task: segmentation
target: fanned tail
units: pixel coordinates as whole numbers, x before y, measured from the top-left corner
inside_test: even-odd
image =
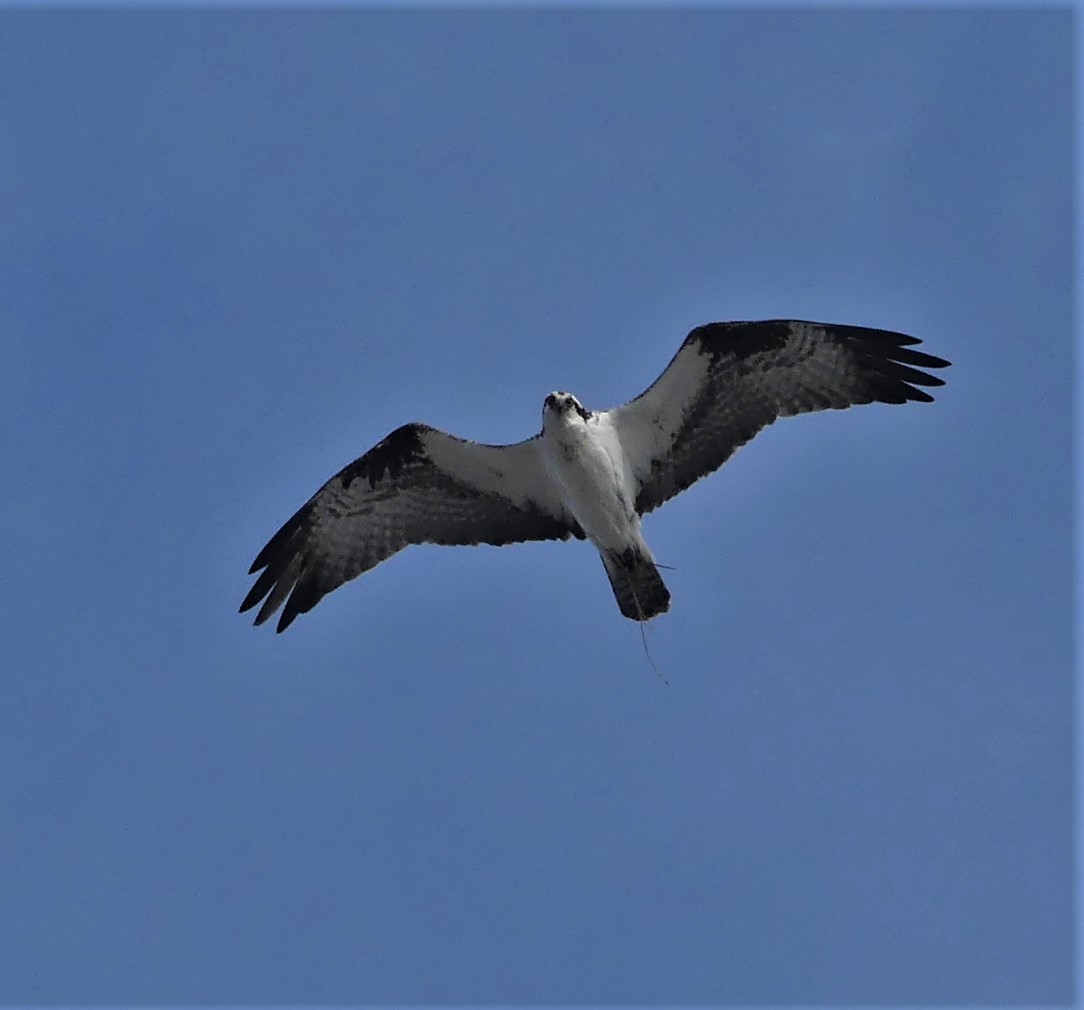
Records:
[[[599,551],[621,612],[627,618],[638,621],[646,621],[669,610],[670,594],[662,579],[652,558],[639,548],[630,548],[620,552]]]

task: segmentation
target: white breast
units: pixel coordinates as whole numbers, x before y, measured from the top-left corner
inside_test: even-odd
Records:
[[[595,415],[585,422],[576,414],[545,425],[542,441],[544,459],[553,479],[559,484],[564,501],[590,539],[600,545],[619,550],[640,539],[640,523],[634,507],[634,495],[622,448],[608,420]]]

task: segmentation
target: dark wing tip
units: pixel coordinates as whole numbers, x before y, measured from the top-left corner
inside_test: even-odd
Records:
[[[794,319],[770,319],[758,321],[715,322],[698,326],[689,333],[685,343],[696,342],[706,353],[740,359],[788,348],[803,329],[819,334],[820,338],[845,349],[859,366],[860,388],[853,391],[856,395],[869,397],[854,402],[904,403],[909,401],[932,402],[934,398],[916,386],[934,387],[944,385],[946,380],[922,370],[950,367],[950,361],[912,348],[922,343],[921,339],[905,333],[877,328]]]
[[[261,580],[258,580],[249,591],[240,605],[238,612],[243,613],[253,608],[266,594],[266,589],[261,586]],[[256,624],[260,623],[257,618]]]
[[[934,396],[919,387],[937,387],[945,385],[945,379],[923,370],[951,367],[950,361],[912,348],[921,343],[919,338],[894,331],[853,327],[828,327],[829,332],[835,331],[854,351],[871,385],[870,391],[876,401],[895,404],[910,402],[934,402]]]
[[[805,327],[821,334],[822,338],[845,350],[857,367],[857,373],[852,377],[858,384],[852,388],[853,403],[881,402],[891,404],[902,404],[908,402],[933,402],[933,396],[918,387],[936,387],[945,385],[945,379],[922,370],[951,367],[949,360],[914,349],[921,339],[902,332],[870,327],[799,320],[772,320],[758,325],[776,342],[782,340],[778,327],[786,327],[791,335],[798,336],[798,328]]]
[[[298,615],[311,611],[335,584],[330,585],[316,570],[306,566],[301,571],[285,604],[276,626],[276,633],[280,633],[290,626]]]
[[[275,633],[280,634],[286,630],[294,620],[297,615],[297,612],[291,613],[284,610],[277,623]],[[256,624],[261,623],[257,621]]]
[[[263,601],[263,605],[254,620],[255,627],[263,624],[277,610],[300,576],[300,555],[305,529],[311,510],[311,501],[288,520],[268,542],[258,555],[249,571],[249,575],[262,571],[240,605],[238,613],[244,613]]]
[[[238,610],[243,613],[264,601],[253,623],[260,626],[283,606],[276,630],[279,634],[286,629],[300,613],[307,613],[332,589],[343,580],[329,582],[326,572],[321,575],[318,564],[310,568],[310,542],[314,505],[329,486],[346,493],[356,479],[367,481],[370,487],[387,478],[396,479],[408,465],[425,455],[425,436],[434,429],[422,423],[413,422],[396,429],[361,457],[346,466],[283,525],[258,554],[249,570],[250,576],[262,571]]]

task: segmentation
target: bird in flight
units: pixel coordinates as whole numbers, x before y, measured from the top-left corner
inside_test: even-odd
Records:
[[[261,573],[240,607],[242,613],[262,602],[254,622],[259,626],[283,607],[276,629],[281,632],[330,592],[412,544],[471,545],[588,538],[598,550],[622,615],[644,622],[669,610],[670,596],[642,534],[640,518],[718,468],[739,448],[779,417],[875,402],[894,404],[934,399],[922,387],[944,385],[944,380],[923,370],[947,367],[950,362],[914,349],[918,338],[886,330],[794,320],[710,323],[693,329],[661,376],[639,397],[610,411],[590,411],[568,392],[554,392],[544,397],[541,433],[512,445],[488,445],[465,440],[421,423],[405,424],[331,478],[292,516],[257,555],[249,574]]]

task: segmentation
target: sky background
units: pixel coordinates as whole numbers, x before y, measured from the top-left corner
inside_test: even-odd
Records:
[[[0,1003],[281,1003],[1058,1004],[1071,998],[1072,21],[1067,11],[8,12],[0,14],[0,421],[4,451],[0,763]],[[258,548],[326,478],[403,422],[418,419],[483,442],[515,441],[537,432],[544,394],[566,388],[597,409],[627,401],[654,380],[694,324],[782,315],[913,332],[954,365],[935,405],[877,406],[783,421],[644,524],[674,597],[672,612],[647,626],[654,676],[635,625],[620,617],[594,549],[576,542],[473,549],[413,548],[329,597],[280,637],[236,614]]]

